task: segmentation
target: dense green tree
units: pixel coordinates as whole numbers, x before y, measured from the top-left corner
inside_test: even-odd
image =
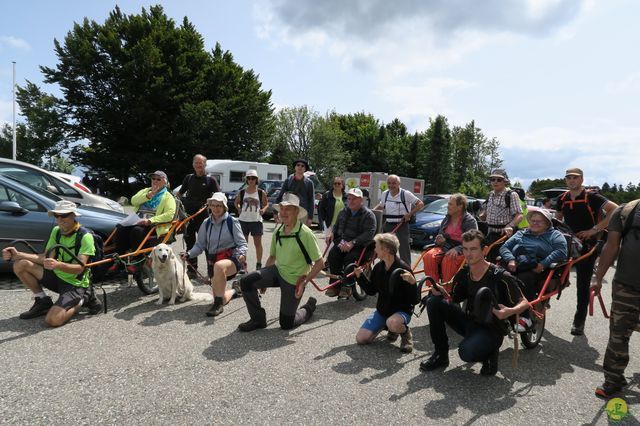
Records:
[[[74,25],[62,42],[54,41],[58,62],[55,67],[40,67],[47,83],[59,85],[64,95],[59,107],[68,119],[67,127],[70,136],[77,140],[88,139],[88,146],[75,152],[74,158],[95,171],[117,176],[124,183],[129,175],[141,175],[158,168],[165,169],[173,179],[189,170],[193,152],[201,152],[209,157],[258,158],[263,155],[265,142],[271,130],[272,111],[269,91],[263,91],[254,72],[244,70],[234,62],[231,53],[223,51],[218,43],[211,53],[205,51],[202,37],[186,18],[178,25],[166,16],[161,6],[154,6],[136,15],[124,15],[117,6],[102,25],[87,19]]]
[[[544,195],[542,191],[553,188],[565,188],[566,184],[564,178],[559,178],[557,179],[537,179],[532,182],[529,187],[529,193],[534,197],[543,197]]]
[[[60,156],[61,152],[67,148],[68,142],[65,117],[60,107],[59,99],[42,91],[33,83],[28,80],[24,87],[18,87],[16,99],[21,111],[21,115],[25,117],[25,132],[21,143],[25,143],[32,148],[32,163],[38,165],[50,163],[54,157]]]
[[[289,159],[300,158],[309,159],[311,144],[311,135],[314,122],[319,118],[319,114],[305,105],[301,106],[284,108],[276,113],[274,132],[271,142],[271,146],[275,148],[280,147],[286,147],[291,154]]]
[[[62,156],[52,156],[44,163],[43,167],[48,170],[70,174],[72,173],[75,168],[74,166],[69,160]]]
[[[345,136],[343,143],[343,149],[351,154],[351,161],[348,170],[356,172],[361,171],[385,171],[381,167],[382,162],[378,154],[380,151],[379,145],[380,129],[380,123],[373,115],[362,112],[353,114],[341,115],[334,112],[329,115],[329,119],[336,122]]]
[[[447,119],[442,115],[438,115],[435,119],[430,119],[430,126],[425,133],[425,137],[428,142],[429,149],[423,169],[422,175],[425,180],[426,191],[432,193],[446,193],[450,191],[452,170],[451,159],[451,132],[448,125]]]
[[[350,153],[345,151],[342,146],[344,135],[338,125],[327,117],[320,117],[314,118],[311,130],[311,141],[309,149],[309,160],[320,181],[329,187],[330,183],[335,176],[340,176],[345,172],[350,161]]]

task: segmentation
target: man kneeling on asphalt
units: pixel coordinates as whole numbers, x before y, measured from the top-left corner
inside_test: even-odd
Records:
[[[43,254],[34,254],[21,252],[12,247],[8,247],[2,250],[3,260],[14,262],[13,269],[16,275],[24,285],[32,291],[35,301],[29,310],[19,315],[20,319],[29,319],[45,315],[45,322],[51,327],[63,326],[84,304],[92,315],[100,312],[102,306],[89,284],[90,270],[74,262],[72,258],[65,250],[57,250],[53,257],[47,257]],[[45,251],[57,244],[66,247],[84,263],[95,253],[94,240],[90,232],[82,231],[81,225],[76,221],[76,217],[81,216],[73,202],[63,200],[56,203],[55,208],[47,213],[55,217],[57,224],[52,230]],[[43,287],[59,294],[58,299],[54,305],[52,299],[43,292]],[[76,252],[78,234],[81,235],[79,250]]]
[[[342,273],[345,265],[356,262],[359,258],[363,249],[369,245],[368,254],[372,253],[373,247],[372,243],[376,230],[376,219],[374,213],[363,204],[363,193],[358,187],[348,190],[347,197],[347,206],[339,214],[331,234],[325,239],[328,246],[333,240],[334,244],[329,252],[327,261],[328,261],[330,273],[338,275]],[[334,286],[325,291],[328,297],[333,297],[337,295],[341,298],[348,298],[351,294],[353,282]]]
[[[314,297],[309,298],[305,305],[298,309],[304,288],[308,282],[318,275],[324,266],[324,262],[314,234],[306,225],[302,224],[300,220],[306,218],[308,212],[300,206],[300,200],[294,193],[284,193],[281,203],[274,205],[282,223],[273,234],[270,249],[270,254],[265,267],[244,276],[240,281],[243,296],[250,316],[250,320],[239,325],[239,330],[247,332],[266,327],[266,312],[261,306],[257,290],[272,287],[279,287],[281,291],[281,300],[279,321],[281,328],[286,330],[294,328],[307,321],[315,310],[317,301]],[[295,289],[301,283],[299,292]]]
[[[508,333],[508,324],[505,320],[528,309],[529,305],[520,288],[516,279],[507,272],[484,259],[482,247],[485,237],[479,230],[469,230],[462,235],[462,244],[466,265],[453,277],[452,300],[446,300],[440,292],[434,288],[426,302],[430,326],[431,339],[436,349],[429,359],[420,364],[420,370],[429,371],[449,366],[448,349],[449,351],[446,323],[464,338],[458,348],[460,358],[466,362],[482,362],[481,375],[496,375],[499,352],[504,336]],[[457,304],[467,299],[466,312]]]

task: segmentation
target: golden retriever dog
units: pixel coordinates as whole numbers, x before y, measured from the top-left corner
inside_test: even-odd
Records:
[[[192,283],[188,277],[183,264],[173,251],[171,247],[166,244],[159,244],[151,251],[152,266],[154,277],[158,285],[159,293],[157,304],[161,305],[165,298],[169,298],[169,304],[174,305],[177,296],[180,302],[191,300],[202,301],[209,301],[213,300],[213,295],[205,293],[194,293]]]

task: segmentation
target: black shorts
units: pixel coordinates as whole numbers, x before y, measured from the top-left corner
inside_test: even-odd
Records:
[[[55,304],[65,309],[71,308],[77,305],[84,296],[87,289],[85,288],[74,286],[60,279],[53,271],[44,269],[44,271],[42,280],[40,280],[39,284],[48,289],[59,294],[59,296]]]
[[[263,236],[263,222],[250,222],[240,221],[242,231],[244,235]]]

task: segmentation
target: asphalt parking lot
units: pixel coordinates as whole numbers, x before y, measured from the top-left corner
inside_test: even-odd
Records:
[[[501,349],[499,372],[494,378],[479,376],[480,365],[461,362],[455,350],[450,350],[451,365],[443,372],[421,373],[417,366],[433,351],[426,314],[412,320],[415,352],[402,355],[396,346],[381,338],[368,347],[355,345],[355,333],[375,305],[375,299],[337,301],[309,287],[302,301],[311,295],[318,298],[318,307],[310,322],[288,332],[278,329],[279,290],[270,289],[262,298],[269,324],[266,329],[244,334],[237,331],[237,325],[249,319],[242,299],[232,300],[215,320],[205,316],[206,304],[193,302],[156,306],[156,296],[147,296],[125,281],[107,284],[109,312],[93,317],[81,315],[60,329],[48,329],[41,319],[21,320],[16,316],[31,305],[30,296],[10,274],[0,275],[0,344],[3,366],[0,373],[0,422],[8,424],[287,424],[403,424],[409,423],[486,424],[608,424],[605,403],[594,396],[593,389],[603,381],[601,366],[608,335],[608,324],[599,310],[587,321],[586,336],[576,337],[569,334],[575,301],[574,286],[565,291],[560,300],[553,300],[543,341],[532,351],[520,348],[518,366],[513,367],[514,341],[506,338]],[[631,384],[623,397],[630,409],[623,424],[637,424],[640,413],[640,359],[638,342],[633,338],[627,377]],[[255,265],[255,254],[251,248],[248,265]],[[451,331],[452,349],[460,339]],[[263,240],[266,249],[271,239],[268,234]],[[266,228],[271,232],[274,223],[266,222]],[[208,287],[198,286],[195,291],[206,291]],[[605,290],[608,308],[610,296]]]

